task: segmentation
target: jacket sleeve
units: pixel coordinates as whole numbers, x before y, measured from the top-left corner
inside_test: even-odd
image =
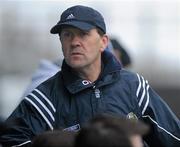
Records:
[[[137,74],[137,78],[136,89],[135,93],[138,100],[138,104],[141,112],[141,116],[144,121],[148,123],[151,128],[149,133],[145,138],[147,142],[150,146],[156,146],[161,147],[159,146],[168,147],[173,147],[180,146],[180,122],[179,120],[172,111],[162,98],[152,89],[148,83],[148,81],[146,80],[141,76]]]
[[[26,146],[31,143],[32,138],[36,135],[41,133],[47,130],[53,130],[54,116],[54,111],[53,111],[51,102],[48,99],[40,90],[36,89],[26,97],[22,101],[19,105],[5,122],[7,126],[5,130],[1,133],[0,137],[0,141],[3,145],[4,146]]]

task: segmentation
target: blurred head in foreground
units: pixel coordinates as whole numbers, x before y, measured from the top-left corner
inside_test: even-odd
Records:
[[[30,147],[73,147],[74,142],[75,132],[65,131],[55,130],[57,131],[48,131],[39,135],[35,137],[32,143],[32,146]]]
[[[147,133],[148,129],[148,128],[144,123],[137,121],[130,120],[125,118],[118,117],[106,115],[100,115],[91,120],[84,128],[82,128],[76,138],[75,145],[75,147],[121,147],[119,146],[128,147],[143,147],[142,136]]]

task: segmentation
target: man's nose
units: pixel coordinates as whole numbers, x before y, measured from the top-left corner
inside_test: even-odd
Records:
[[[74,34],[72,38],[72,42],[71,42],[73,46],[79,46],[80,45],[80,41],[81,39],[79,35],[75,34]]]

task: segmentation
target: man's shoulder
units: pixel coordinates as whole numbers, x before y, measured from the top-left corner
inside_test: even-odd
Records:
[[[130,81],[134,81],[138,80],[138,76],[137,78],[138,73],[133,72],[125,69],[122,69],[120,72],[120,77],[125,80],[128,80],[130,83]]]
[[[50,92],[55,89],[60,85],[61,85],[62,81],[62,75],[60,70],[59,72],[58,72],[53,76],[39,85],[37,88],[38,89],[48,94],[48,93],[52,93]]]

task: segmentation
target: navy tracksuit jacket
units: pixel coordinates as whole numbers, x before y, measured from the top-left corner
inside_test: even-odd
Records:
[[[61,128],[67,130],[72,130],[76,131],[91,118],[98,114],[104,113],[128,117],[132,114],[150,125],[151,129],[148,135],[144,139],[150,147],[171,147],[180,146],[180,121],[174,114],[163,100],[156,93],[150,86],[147,80],[138,74],[132,73],[121,68],[121,66],[114,56],[106,51],[102,53],[102,73],[96,82],[92,83],[88,80],[79,78],[76,74],[73,74],[70,67],[63,61],[62,70],[54,76],[43,83],[26,96],[7,120],[9,125],[9,129],[1,134],[0,141],[4,146],[24,146],[30,143],[34,136],[48,130],[58,129]]]

